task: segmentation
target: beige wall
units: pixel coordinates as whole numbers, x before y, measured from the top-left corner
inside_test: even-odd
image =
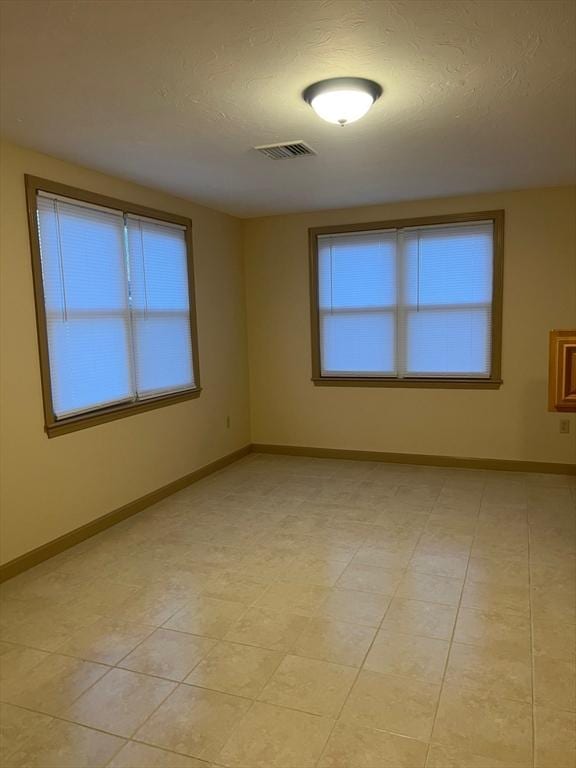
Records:
[[[571,435],[559,434],[559,415],[547,412],[547,349],[549,329],[576,327],[575,188],[557,188],[421,201],[362,208],[253,219],[244,223],[244,247],[246,272],[253,442],[336,448],[572,463],[576,461],[576,418],[571,414]],[[503,348],[503,387],[499,390],[444,390],[335,387],[316,387],[311,384],[307,228],[314,226],[502,208],[506,210]]]
[[[2,562],[7,561],[59,536],[249,443],[248,388],[243,275],[241,253],[241,225],[237,219],[155,191],[8,144],[2,144],[0,188],[1,320],[2,510]],[[197,399],[50,439],[44,432],[23,174],[27,173],[191,217],[193,228],[202,395]],[[226,415],[231,419],[230,429],[226,429]]]
[[[576,326],[575,190],[570,188],[535,190],[240,221],[222,213],[6,143],[2,143],[0,183],[1,331],[0,352],[2,435],[1,454],[2,562],[8,561],[251,442],[572,463],[576,457],[576,417],[571,415],[571,435],[559,435],[559,415],[546,412],[547,330]],[[27,173],[192,217],[193,229],[202,392],[201,398],[48,440],[44,432],[23,176]],[[307,236],[308,226],[503,207],[506,211],[503,365],[504,384],[500,391],[435,390],[315,387],[311,384]],[[248,306],[249,351],[246,342],[245,298]],[[249,408],[248,359],[251,385]]]

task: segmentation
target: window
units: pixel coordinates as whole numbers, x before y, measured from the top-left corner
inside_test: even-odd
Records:
[[[500,352],[502,273],[503,211],[347,226],[310,229],[311,262],[313,380],[318,384],[469,387],[497,388],[500,384]]]
[[[31,177],[26,177],[46,427],[51,436],[199,395],[200,389],[196,358],[197,350],[193,301],[193,275],[190,248],[190,222],[184,218],[143,208]]]

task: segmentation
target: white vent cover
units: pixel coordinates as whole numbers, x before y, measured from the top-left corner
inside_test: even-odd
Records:
[[[293,158],[305,156],[316,155],[315,151],[303,141],[295,141],[282,143],[257,146],[253,148],[271,159],[280,159]]]

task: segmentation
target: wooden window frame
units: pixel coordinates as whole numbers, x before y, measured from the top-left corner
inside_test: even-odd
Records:
[[[503,273],[504,228],[505,218],[504,210],[485,211],[371,222],[309,228],[309,256],[310,278],[312,379],[315,386],[346,386],[469,389],[498,389],[502,385],[501,372]],[[423,226],[456,224],[491,220],[493,224],[493,283],[491,339],[491,370],[489,378],[453,377],[401,377],[326,376],[321,373],[320,338],[320,318],[318,294],[318,236],[324,235],[350,233]]]
[[[194,274],[192,240],[192,223],[189,218],[132,203],[34,176],[25,175],[25,183],[36,315],[37,332],[45,425],[45,431],[49,438],[109,422],[115,420],[196,398],[201,394]],[[185,227],[185,238],[187,253],[187,262],[192,359],[195,386],[183,392],[170,393],[141,401],[107,406],[60,419],[56,418],[53,406],[48,339],[37,212],[37,194],[41,191],[58,195],[82,202],[119,210],[126,214],[132,214],[175,224]]]

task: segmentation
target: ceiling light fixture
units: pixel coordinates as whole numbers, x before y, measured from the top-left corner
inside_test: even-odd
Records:
[[[342,77],[323,80],[310,85],[303,92],[302,97],[321,118],[329,122],[343,126],[355,121],[364,116],[373,104],[382,94],[382,87],[374,81],[362,78],[350,77]]]

